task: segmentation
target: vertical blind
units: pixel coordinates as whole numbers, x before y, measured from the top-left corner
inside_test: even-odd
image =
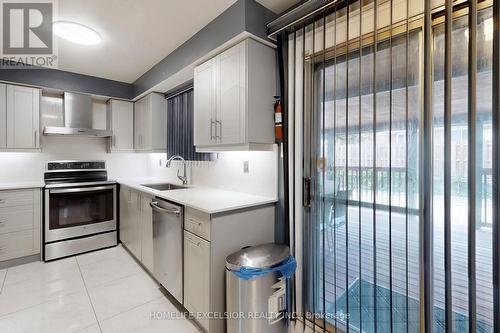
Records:
[[[292,251],[300,263],[296,276],[293,309],[303,320],[303,324],[329,331],[394,332],[499,332],[500,326],[493,313],[499,313],[498,280],[498,232],[498,169],[498,100],[494,100],[493,88],[498,89],[498,41],[498,27],[498,9],[494,10],[493,1],[461,1],[359,0],[355,1],[337,1],[282,32],[287,63],[286,84],[290,235]]]
[[[194,97],[193,88],[172,97],[167,97],[167,153],[168,157],[178,155],[182,157],[187,161],[209,161],[213,160],[213,154],[207,153],[197,153],[194,144],[193,132],[194,124],[194,114],[193,99]]]

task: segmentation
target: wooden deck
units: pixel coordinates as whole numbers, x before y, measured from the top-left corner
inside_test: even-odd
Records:
[[[392,290],[416,300],[419,298],[419,265],[418,256],[419,242],[418,237],[419,233],[418,220],[416,216],[409,217],[407,226],[405,215],[392,213],[392,266],[389,254],[389,216],[387,211],[376,212],[376,232],[373,231],[373,211],[368,208],[361,208],[361,226],[359,222],[359,208],[350,206],[348,212],[348,223],[335,227],[325,227],[325,296],[327,307],[333,308],[335,297],[339,297],[346,291],[346,287],[358,279],[374,282],[374,254],[376,255],[376,284],[389,289],[390,285],[389,271],[392,267]],[[486,227],[476,231],[477,243],[476,267],[477,271],[477,319],[487,324],[493,323],[492,251],[491,230]],[[465,224],[452,225],[452,293],[453,311],[468,316],[467,228]],[[442,232],[438,227],[435,231],[434,253],[435,269],[434,274],[435,306],[444,308],[444,252]],[[319,270],[320,280],[317,287],[322,295],[323,266]],[[348,245],[346,248],[346,224],[348,228]],[[374,253],[373,239],[376,235],[376,252]],[[409,311],[419,311],[417,307]],[[361,228],[361,240],[358,236]]]

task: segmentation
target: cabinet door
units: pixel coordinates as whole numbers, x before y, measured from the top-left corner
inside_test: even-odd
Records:
[[[6,85],[4,84],[0,84],[0,148],[6,148],[7,146],[7,114],[6,109],[7,105],[6,94]]]
[[[0,261],[12,259],[39,253],[39,248],[37,249],[35,245],[37,243],[34,237],[36,237],[33,229],[27,230],[4,234],[0,234]]]
[[[216,57],[206,62],[195,68],[194,79],[194,144],[198,146],[211,145],[215,143],[214,139],[215,135],[215,121],[216,116],[215,112],[216,104]]]
[[[137,259],[141,259],[141,241],[142,234],[140,216],[141,209],[140,204],[140,197],[139,193],[127,188],[120,191],[120,239],[127,248]]]
[[[108,128],[113,131],[113,135],[110,141],[110,152],[132,151],[134,148],[134,114],[133,103],[125,101],[113,100],[108,101],[108,116],[109,124]]]
[[[135,149],[142,151],[151,150],[152,145],[151,132],[152,117],[150,105],[150,96],[146,96],[135,103],[135,125]]]
[[[120,190],[120,222],[119,226],[120,232],[120,241],[128,248],[130,248],[132,236],[132,215],[131,217],[132,211],[131,190],[127,188],[122,187]]]
[[[135,191],[131,191],[131,208],[132,214],[131,212],[132,221],[131,219],[132,224],[131,229],[132,233],[131,242],[131,247],[130,249],[137,259],[141,260],[142,254],[142,246],[141,248],[142,237],[141,208],[141,198],[140,193]]]
[[[153,272],[153,265],[154,261],[153,254],[153,222],[152,209],[149,204],[152,200],[152,197],[142,194],[141,195],[141,204],[142,212],[141,216],[142,232],[142,256],[141,261],[147,269],[151,272]]]
[[[144,98],[144,104],[141,116],[141,149],[147,151],[152,150],[152,129],[153,131],[152,124],[152,95],[149,95]]]
[[[40,100],[39,89],[9,85],[7,87],[7,144],[8,148],[39,148],[39,110]]]
[[[236,144],[245,142],[245,132],[246,122],[244,118],[246,105],[245,100],[245,84],[246,80],[245,61],[245,41],[224,52],[217,57],[218,61],[218,71],[217,125],[217,130],[218,142],[222,144]]]
[[[184,306],[191,312],[201,312],[208,313],[210,310],[210,260],[210,243],[207,241],[187,231],[184,231]],[[209,330],[209,323],[208,319],[203,319],[199,321],[205,329]]]
[[[134,103],[134,148],[137,150],[141,150],[142,146],[142,140],[141,140],[143,124],[142,117],[144,106],[144,100],[140,100]]]

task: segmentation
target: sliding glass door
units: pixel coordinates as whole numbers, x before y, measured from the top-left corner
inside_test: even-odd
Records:
[[[477,19],[477,54],[476,85],[477,98],[475,104],[476,111],[475,122],[475,154],[473,161],[469,161],[469,152],[470,110],[468,102],[469,90],[469,65],[468,50],[469,32],[467,11],[463,10],[455,12],[451,31],[451,72],[450,117],[447,124],[445,116],[445,29],[444,22],[434,25],[433,38],[434,49],[433,58],[433,128],[434,152],[433,163],[434,185],[433,189],[434,263],[434,312],[436,332],[445,332],[445,320],[446,308],[451,311],[453,331],[469,332],[469,231],[473,229],[476,246],[474,262],[475,266],[475,302],[476,328],[477,332],[493,332],[493,325],[492,212],[492,54],[493,20],[491,6],[478,10]],[[475,192],[473,196],[475,202],[474,219],[475,225],[469,229],[469,195],[468,186],[475,181]],[[450,243],[445,242],[445,227],[447,216],[449,213]],[[469,163],[475,163],[474,179],[469,178]],[[445,251],[449,251],[450,267],[446,274]],[[446,146],[449,151],[449,167],[446,167]],[[449,177],[449,193],[446,193],[446,177]],[[446,300],[446,289],[450,294],[449,305]],[[449,285],[445,285],[447,274],[449,275]],[[447,200],[449,205],[448,212],[446,210]],[[445,137],[449,132],[449,142]]]
[[[420,108],[420,31],[416,30],[377,42],[376,51],[374,45],[363,46],[314,65],[315,101],[311,116],[312,126],[311,159],[316,160],[312,177],[313,190],[309,227],[311,238],[310,250],[314,252],[316,270],[311,270],[317,293],[312,301],[315,313],[337,314],[326,322],[342,328],[350,327],[367,332],[390,332],[392,323],[395,332],[419,331],[418,212],[418,172]]]
[[[451,30],[446,33],[444,8],[435,11],[431,25],[431,41],[424,41],[424,17],[409,2],[373,1],[368,0],[336,5],[294,27],[288,34],[288,131],[290,159],[290,187],[292,227],[293,251],[300,261],[294,309],[305,318],[304,324],[322,328],[327,331],[382,332],[421,332],[422,328],[423,297],[429,300],[434,332],[493,332],[493,236],[492,168],[493,158],[492,95],[493,14],[490,1],[478,2],[474,29],[470,29],[469,7],[464,5],[452,8]],[[430,45],[432,63],[430,67],[431,87],[427,97],[424,93],[424,48]],[[423,191],[423,170],[431,170],[431,191]],[[427,246],[432,247],[431,261],[422,263],[422,249]],[[427,222],[422,198],[431,198],[430,218]],[[430,140],[432,154],[425,160],[423,140]],[[432,288],[423,287],[424,272],[430,272]],[[431,225],[431,234],[423,233],[423,224]],[[430,117],[432,125],[424,128],[424,117]],[[470,39],[471,33],[477,34],[473,44]],[[423,103],[430,100],[429,109]]]

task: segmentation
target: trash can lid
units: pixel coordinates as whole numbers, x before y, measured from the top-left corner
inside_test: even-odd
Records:
[[[280,245],[272,243],[248,247],[230,255],[226,259],[226,267],[230,270],[236,271],[241,269],[242,267],[251,268],[270,268],[279,264],[286,260],[290,255],[289,247],[285,245]]]

